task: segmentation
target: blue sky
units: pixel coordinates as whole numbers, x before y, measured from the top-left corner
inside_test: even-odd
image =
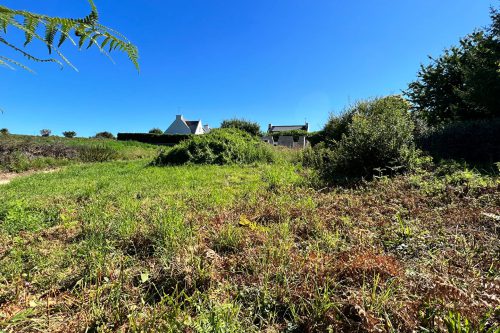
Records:
[[[362,98],[398,93],[414,79],[420,63],[426,63],[428,55],[438,56],[444,48],[456,43],[459,37],[489,23],[489,7],[494,1],[472,0],[368,0],[362,1],[308,0],[181,0],[113,1],[95,0],[101,13],[101,22],[124,33],[139,47],[141,70],[139,75],[122,54],[114,53],[115,65],[95,49],[80,52],[67,45],[65,53],[79,69],[78,73],[66,66],[62,71],[55,65],[29,64],[38,74],[0,68],[0,107],[5,111],[0,116],[0,127],[8,127],[12,133],[36,134],[44,127],[58,134],[65,130],[75,130],[83,137],[105,130],[113,132],[142,132],[154,127],[166,129],[179,112],[189,119],[199,119],[215,128],[225,118],[240,117],[259,122],[265,129],[268,123],[289,124],[309,122],[313,130],[320,129],[331,112],[340,112],[346,104]],[[85,16],[89,8],[85,0],[2,0],[2,5],[60,16]],[[11,55],[1,45],[0,54]],[[31,49],[35,52],[44,50],[36,46]]]

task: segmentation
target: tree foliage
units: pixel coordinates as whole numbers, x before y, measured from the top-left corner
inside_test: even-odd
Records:
[[[246,132],[252,135],[260,135],[261,131],[260,132],[260,127],[258,123],[250,121],[243,119],[238,119],[234,119],[224,120],[221,125],[221,128],[235,128]]]
[[[49,129],[44,129],[40,130],[40,135],[43,137],[49,137],[51,135],[52,131]]]
[[[500,116],[500,63],[500,12],[492,8],[491,13],[492,24],[488,27],[474,32],[461,39],[459,45],[449,48],[438,58],[431,58],[431,63],[426,66],[422,65],[418,74],[418,79],[410,84],[405,94],[413,104],[414,113],[418,118],[424,119],[430,127],[455,121],[491,118]]]
[[[165,132],[159,128],[153,128],[147,133],[152,134],[162,135]]]
[[[112,133],[107,131],[102,131],[104,132],[100,132],[95,135],[94,138],[99,139],[115,139],[115,137]]]
[[[67,138],[73,138],[78,134],[74,131],[65,131],[61,133],[63,134],[63,136]]]
[[[132,44],[127,38],[118,32],[99,23],[99,15],[93,0],[88,0],[91,7],[90,14],[83,18],[74,18],[52,17],[27,11],[13,9],[0,5],[0,44],[14,51],[30,61],[41,62],[50,62],[58,64],[62,67],[64,63],[76,69],[61,51],[61,46],[68,41],[80,49],[95,46],[103,53],[109,57],[109,52],[117,50],[124,52],[139,71],[137,47]],[[46,45],[50,57],[44,58],[36,56],[23,49],[35,39]],[[24,45],[20,46],[8,40],[7,33],[11,29],[21,31],[25,36]],[[30,71],[32,70],[19,61],[5,56],[0,55],[0,65],[12,68],[18,66]]]

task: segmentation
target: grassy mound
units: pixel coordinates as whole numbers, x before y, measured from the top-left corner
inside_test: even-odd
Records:
[[[141,158],[150,158],[156,154],[158,148],[156,146],[134,142],[119,142],[115,140],[101,139],[72,138],[54,137],[44,137],[17,135],[2,135],[0,138],[0,170],[19,172],[30,170],[58,167],[76,162],[102,162],[116,159],[125,160],[129,160]]]
[[[213,130],[208,134],[199,136],[194,136],[184,141],[177,145],[172,149],[160,154],[154,162],[155,165],[207,164],[224,165],[227,164],[250,164],[256,162],[270,162],[274,160],[274,154],[272,148],[262,142],[257,138],[252,136],[245,132],[235,129],[219,129]]]

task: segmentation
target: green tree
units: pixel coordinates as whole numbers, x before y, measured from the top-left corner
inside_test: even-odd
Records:
[[[410,84],[405,93],[413,105],[414,114],[417,118],[424,119],[428,125],[434,126],[462,120],[469,120],[491,118],[500,116],[500,67],[500,15],[498,10],[492,9],[491,14],[492,24],[488,27],[474,32],[461,39],[459,45],[449,48],[438,59],[431,58],[431,63],[426,66],[422,65],[418,74],[418,79]]]
[[[103,131],[104,132],[100,132],[95,135],[94,138],[99,139],[115,139],[115,137],[111,132]]]
[[[67,138],[73,138],[78,134],[74,131],[65,131],[61,133],[63,134],[63,136]]]
[[[0,129],[0,134],[4,136],[6,136],[10,134],[9,130],[7,128],[4,128]]]
[[[44,129],[40,130],[40,135],[43,137],[49,137],[51,134],[52,133],[50,129]]]
[[[139,71],[137,47],[132,44],[121,34],[99,23],[99,17],[97,9],[92,0],[88,0],[91,7],[91,13],[83,18],[74,18],[52,17],[27,11],[13,9],[0,5],[0,43],[28,60],[38,62],[50,62],[58,64],[62,67],[64,63],[77,70],[64,55],[60,48],[65,42],[69,41],[80,49],[94,46],[109,57],[109,52],[116,50],[126,53],[130,60]],[[46,58],[36,56],[22,49],[36,39],[46,45],[50,57]],[[31,69],[15,59],[0,55],[0,65],[12,68],[18,66],[30,71]],[[20,31],[25,35],[24,45],[19,45],[7,38],[7,33],[12,29]]]
[[[149,134],[154,134],[161,135],[165,132],[164,131],[158,128],[151,128],[153,129],[149,130]]]
[[[221,124],[221,128],[234,128],[239,129],[248,133],[252,135],[259,135],[261,134],[260,129],[260,127],[258,123],[250,121],[243,119],[238,119],[234,119],[224,120]]]

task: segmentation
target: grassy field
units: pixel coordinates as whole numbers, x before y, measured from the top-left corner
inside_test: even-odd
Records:
[[[0,331],[13,332],[57,331],[64,332],[166,331],[175,332],[298,332],[383,331],[460,332],[456,328],[497,333],[500,300],[498,228],[500,209],[500,183],[497,177],[479,175],[464,169],[423,171],[393,178],[381,178],[357,188],[321,190],[310,189],[309,171],[287,162],[249,166],[207,166],[151,167],[148,159],[68,166],[59,172],[19,178],[0,188]]]
[[[131,160],[141,158],[151,158],[157,155],[159,149],[157,146],[129,141],[126,142],[107,139],[68,138],[51,136],[47,137],[20,135],[0,135],[0,171],[20,172],[60,167],[71,164],[84,162],[98,162],[110,160]]]

